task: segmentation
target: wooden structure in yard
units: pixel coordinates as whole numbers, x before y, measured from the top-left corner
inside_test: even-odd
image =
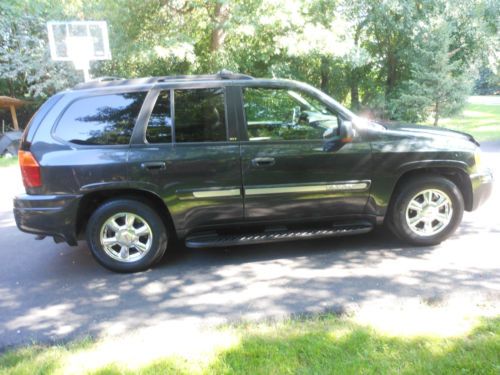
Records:
[[[15,130],[17,131],[19,130],[19,126],[17,118],[16,109],[17,108],[23,105],[24,105],[24,101],[15,98],[4,96],[0,96],[0,109],[10,109],[13,125]]]

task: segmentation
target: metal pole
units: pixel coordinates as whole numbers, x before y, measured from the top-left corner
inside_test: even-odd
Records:
[[[90,81],[91,78],[90,77],[89,69],[88,68],[84,68],[86,69],[83,69],[84,78],[84,82],[86,82]]]
[[[14,105],[11,105],[10,108],[12,118],[14,129],[14,130],[18,131],[19,129],[18,121],[17,119],[16,110]]]

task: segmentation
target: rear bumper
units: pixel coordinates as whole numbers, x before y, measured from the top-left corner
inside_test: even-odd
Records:
[[[471,210],[475,210],[487,200],[490,196],[492,191],[493,185],[493,174],[489,169],[480,173],[477,173],[470,176],[472,188],[472,205]]]
[[[76,227],[76,223],[78,204],[81,196],[77,195],[33,195],[23,194],[14,198],[14,215],[18,228],[24,232],[41,235],[52,236],[56,239],[65,241],[71,245],[77,245]]]

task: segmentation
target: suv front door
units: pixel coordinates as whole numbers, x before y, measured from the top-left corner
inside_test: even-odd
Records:
[[[239,145],[235,136],[234,111],[226,111],[226,87],[206,84],[201,88],[168,88],[151,90],[139,115],[138,124],[134,131],[129,158],[129,176],[133,187],[155,192],[163,199],[169,210],[176,228],[180,232],[203,226],[232,223],[244,220]]]
[[[278,87],[244,87],[241,92],[243,104],[243,134],[241,145],[243,183],[245,196],[245,216],[249,221],[276,220],[320,220],[341,215],[362,213],[369,195],[371,163],[371,146],[359,137],[355,137],[347,143],[341,143],[340,134],[345,118],[311,94],[297,89]]]

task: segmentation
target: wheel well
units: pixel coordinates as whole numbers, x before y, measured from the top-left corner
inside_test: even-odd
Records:
[[[464,171],[458,168],[440,167],[435,168],[420,168],[406,172],[398,179],[391,198],[391,203],[396,194],[403,185],[409,180],[423,176],[435,175],[447,178],[455,184],[461,192],[464,199],[464,207],[466,211],[471,211],[473,202],[472,185],[468,176]]]
[[[165,203],[160,197],[153,193],[147,191],[128,189],[120,189],[116,190],[108,190],[92,192],[85,195],[80,200],[77,212],[76,229],[77,236],[81,238],[85,232],[88,221],[93,212],[106,201],[119,198],[126,198],[138,200],[148,205],[156,211],[162,219],[167,229],[168,234],[175,237],[176,235],[175,229],[171,215]]]

